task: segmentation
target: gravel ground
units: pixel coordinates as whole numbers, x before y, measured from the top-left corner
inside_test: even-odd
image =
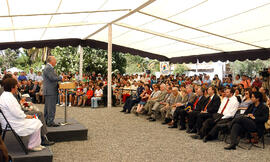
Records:
[[[161,125],[161,121],[153,122],[146,121],[146,117],[137,117],[132,114],[123,114],[119,112],[121,109],[120,107],[111,109],[103,108],[94,109],[88,108],[68,107],[68,117],[75,119],[84,125],[88,128],[88,140],[86,141],[60,142],[50,147],[53,152],[54,162],[86,162],[90,161],[97,162],[117,161],[130,162],[136,161],[140,162],[145,161],[151,161],[155,162],[162,161],[201,161],[199,162],[210,161],[258,161],[256,162],[270,161],[270,141],[269,137],[266,137],[266,148],[264,149],[254,147],[250,150],[239,149],[231,151],[226,151],[223,149],[227,144],[220,141],[216,141],[204,143],[200,140],[191,139],[189,134],[186,133],[177,129],[168,129],[166,125]],[[64,112],[64,107],[57,107],[56,118],[63,118]],[[44,105],[37,105],[42,109]],[[242,144],[244,146],[248,145]]]

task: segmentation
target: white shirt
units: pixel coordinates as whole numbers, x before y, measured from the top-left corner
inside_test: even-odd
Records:
[[[132,91],[133,90],[137,90],[138,86],[132,85],[131,86]]]
[[[233,96],[229,98],[229,101],[224,111],[223,110],[223,115],[225,115],[221,118],[224,119],[230,118],[234,117],[236,112],[237,112],[239,105],[239,103],[236,97],[234,96]],[[218,113],[222,114],[221,113],[224,107],[227,102],[228,98],[226,97],[224,97],[219,108]]]
[[[157,90],[159,91],[153,91],[151,94],[151,98],[153,98],[158,97],[161,92],[162,91]]]
[[[233,80],[233,83],[234,85],[242,83],[241,82],[241,80],[239,79],[237,80]]]
[[[34,80],[36,79],[36,74],[34,73],[29,73],[27,76],[28,81],[29,79]]]
[[[103,94],[103,93],[102,89],[98,90],[96,89],[94,94],[96,95],[94,96],[99,96],[100,98]]]
[[[199,85],[201,85],[201,81],[199,80],[194,80],[193,83]]]
[[[41,82],[39,81],[43,81],[43,77],[38,75],[36,77],[36,81]]]
[[[75,77],[76,81],[79,81],[80,80],[80,76],[76,74],[75,73]]]
[[[34,133],[35,132],[39,129],[41,128],[42,124],[40,120],[38,119],[27,119],[25,118],[26,116],[22,110],[20,105],[17,100],[11,92],[8,92],[4,91],[2,95],[0,97],[0,106],[3,113],[9,122],[11,126],[19,136],[27,136]],[[2,125],[3,130],[7,124],[1,114],[0,116],[0,121]]]

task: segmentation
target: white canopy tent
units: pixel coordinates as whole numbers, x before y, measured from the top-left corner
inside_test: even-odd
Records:
[[[18,0],[0,0],[0,42],[13,42],[70,38],[91,39],[107,42],[108,39],[107,30],[103,30],[110,24],[113,24],[113,34],[112,39],[115,44],[165,56],[169,58],[180,56],[184,56],[243,50],[253,49],[268,48],[270,41],[270,26],[269,22],[270,14],[270,0],[218,0],[145,0],[69,0],[28,0],[24,1]]]
[[[193,56],[197,57],[205,55],[207,59],[210,53],[220,54],[226,59],[227,52],[235,51],[268,49],[270,42],[270,0],[172,0],[67,0],[0,0],[0,46],[5,43],[5,47],[9,47],[7,43],[12,43],[28,41],[38,41],[58,39],[77,38],[83,40],[89,39],[108,43],[109,58],[113,49],[112,43],[120,46],[166,57],[172,61],[186,57]],[[239,52],[229,56],[232,57],[238,57]],[[263,54],[264,58],[269,58],[269,53]],[[110,58],[109,60],[109,72],[111,71]],[[110,74],[108,80],[110,84]],[[82,53],[81,47],[79,50]]]

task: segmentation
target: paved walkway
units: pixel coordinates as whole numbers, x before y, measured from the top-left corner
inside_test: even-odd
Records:
[[[113,161],[117,162],[121,161],[126,162],[134,162],[151,161],[155,162],[170,161],[208,161],[206,162],[213,161],[213,162],[220,161],[255,161],[259,162],[266,161],[270,161],[270,138],[266,137],[267,144],[265,149],[256,148],[252,148],[252,150],[244,150],[240,148],[234,151],[226,151],[222,148],[227,145],[223,142],[217,141],[204,143],[200,140],[191,139],[189,134],[186,133],[177,129],[168,129],[166,125],[161,125],[159,121],[153,123],[146,120],[145,117],[137,117],[132,114],[124,114],[119,112],[121,108],[114,108],[110,109],[104,108],[93,109],[89,108],[68,107],[68,117],[73,118],[85,125],[88,129],[88,140],[86,141],[65,142],[57,143],[51,147],[54,155],[54,162],[86,162],[90,161],[97,162],[109,162]],[[64,114],[63,107],[57,107],[57,117],[62,119]],[[43,109],[43,104],[38,106]]]

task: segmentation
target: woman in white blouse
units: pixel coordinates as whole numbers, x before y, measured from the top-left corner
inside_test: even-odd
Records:
[[[103,95],[103,90],[99,87],[101,86],[96,86],[96,89],[94,93],[94,97],[91,98],[91,107],[93,108],[97,108],[98,106],[98,101],[101,100],[101,99]]]
[[[41,145],[41,140],[40,129],[42,126],[42,124],[40,120],[34,116],[30,115],[25,115],[25,114],[22,110],[20,105],[17,100],[14,96],[17,92],[17,81],[13,78],[9,78],[4,81],[3,86],[4,84],[4,91],[0,98],[0,107],[3,113],[9,122],[11,126],[19,136],[30,136],[28,144],[28,149],[34,151],[40,151],[46,147],[42,146]],[[2,124],[2,128],[4,129],[6,125],[6,123],[2,115],[0,115],[0,123]]]

